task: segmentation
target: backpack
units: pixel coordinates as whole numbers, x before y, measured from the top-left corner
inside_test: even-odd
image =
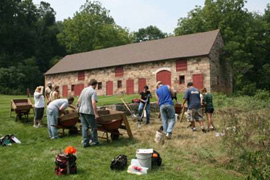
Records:
[[[110,169],[111,168],[113,170],[124,170],[126,168],[127,164],[127,156],[125,155],[120,155],[118,156],[111,161]]]
[[[55,171],[56,175],[71,174],[76,174],[77,172],[76,159],[77,159],[75,155],[71,154],[68,155],[64,154],[58,154],[56,157],[55,162],[56,168],[55,166]]]
[[[151,160],[152,162],[152,166],[161,166],[162,162],[162,158],[161,158],[159,153],[158,152],[154,150],[152,154]]]

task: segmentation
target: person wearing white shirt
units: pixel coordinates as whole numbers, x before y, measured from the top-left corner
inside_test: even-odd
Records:
[[[45,103],[43,93],[43,86],[40,86],[36,88],[34,95],[34,99],[35,103],[34,105],[35,111],[34,122],[33,127],[37,128],[42,126],[41,125],[41,124],[44,112]]]

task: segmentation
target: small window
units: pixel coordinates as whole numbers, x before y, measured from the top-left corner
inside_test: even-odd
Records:
[[[71,85],[71,91],[74,91],[74,85]]]
[[[217,76],[217,85],[221,84],[220,83],[220,79],[218,75]]]
[[[176,71],[182,71],[187,70],[187,60],[177,60],[176,63]]]
[[[185,76],[179,76],[179,84],[185,84]]]
[[[102,89],[102,82],[98,82],[98,90]]]
[[[117,88],[122,88],[122,82],[123,81],[119,80],[117,82]]]
[[[122,66],[118,67],[115,67],[115,77],[122,77],[124,75],[124,71]]]
[[[85,80],[85,72],[83,70],[82,72],[78,72],[78,80]]]

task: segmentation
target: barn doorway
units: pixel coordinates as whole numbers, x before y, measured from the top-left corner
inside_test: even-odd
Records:
[[[203,74],[194,74],[193,77],[193,86],[198,89],[199,89],[199,90],[203,88]]]
[[[128,79],[126,82],[126,90],[127,94],[134,94],[134,80],[132,79]]]
[[[113,82],[111,81],[107,81],[106,84],[106,95],[113,95]]]
[[[142,92],[144,89],[145,84],[146,86],[146,79],[144,78],[139,78],[138,83],[138,93]]]
[[[67,97],[68,95],[68,86],[67,85],[63,85],[62,88],[62,97]]]
[[[74,85],[74,95],[76,96],[80,96],[81,91],[84,89],[84,84],[76,84],[78,85]]]
[[[171,86],[171,72],[166,70],[161,70],[163,71],[159,71],[156,75],[156,79],[157,81],[161,81],[164,85],[168,85]]]

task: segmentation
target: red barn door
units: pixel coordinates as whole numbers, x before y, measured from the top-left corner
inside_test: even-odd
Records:
[[[193,75],[193,85],[194,87],[199,89],[199,90],[203,88],[203,74],[197,74]]]
[[[78,85],[74,85],[74,95],[76,96],[80,96],[81,91],[84,89],[84,84],[76,84]]]
[[[142,92],[144,88],[144,87],[146,84],[146,79],[144,78],[139,78],[138,83],[138,93]]]
[[[113,95],[113,82],[111,81],[107,81],[106,84],[106,95]]]
[[[134,94],[134,80],[132,79],[128,79],[126,82],[126,90],[127,94]]]
[[[169,71],[163,70],[159,72],[158,72],[156,76],[156,80],[159,81],[160,81],[165,85],[170,85],[171,87],[171,72]]]
[[[62,88],[62,97],[67,97],[68,95],[68,86],[67,85],[63,85]]]

